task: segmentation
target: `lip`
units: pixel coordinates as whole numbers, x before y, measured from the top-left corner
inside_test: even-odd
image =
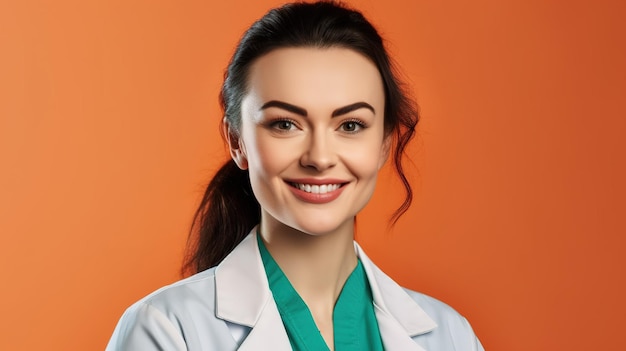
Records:
[[[298,183],[315,185],[334,184],[339,184],[343,185],[349,182],[349,181],[339,179],[331,178],[326,178],[322,179],[316,178],[294,178],[290,179],[285,179],[286,182],[291,183]]]
[[[348,181],[337,179],[330,179],[301,178],[297,179],[284,179],[293,194],[302,201],[314,204],[325,204],[333,201],[341,195]],[[306,192],[293,186],[292,183],[308,184],[313,185],[340,184],[340,187],[335,190],[323,194]]]

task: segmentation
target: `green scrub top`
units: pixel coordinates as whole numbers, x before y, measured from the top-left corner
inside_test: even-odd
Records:
[[[333,315],[334,341],[335,351],[383,351],[383,345],[375,315],[371,291],[362,263],[358,260],[357,266],[346,281],[335,304]],[[266,248],[260,235],[257,235],[259,248],[271,291],[280,314],[293,350],[300,351],[308,350],[312,351],[329,350],[307,306]]]

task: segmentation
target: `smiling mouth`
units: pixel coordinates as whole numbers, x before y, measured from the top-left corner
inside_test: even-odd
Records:
[[[325,184],[321,185],[313,184],[295,183],[289,182],[291,186],[296,188],[307,193],[318,194],[324,194],[335,191],[345,184]]]

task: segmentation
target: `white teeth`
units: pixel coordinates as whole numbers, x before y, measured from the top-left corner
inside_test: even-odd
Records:
[[[297,183],[292,184],[299,189],[308,193],[321,194],[323,194],[337,190],[340,186],[340,184],[336,184],[314,185]]]

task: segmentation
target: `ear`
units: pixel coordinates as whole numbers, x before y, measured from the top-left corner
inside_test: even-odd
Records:
[[[380,157],[378,165],[378,170],[379,170],[383,167],[387,160],[388,159],[391,148],[392,142],[392,137],[387,135],[383,141],[383,143],[381,149]]]
[[[226,137],[228,143],[230,154],[233,159],[240,169],[244,170],[248,169],[247,153],[244,146],[238,131],[234,130],[231,126],[229,122],[224,118],[222,125],[223,125],[223,132]]]

